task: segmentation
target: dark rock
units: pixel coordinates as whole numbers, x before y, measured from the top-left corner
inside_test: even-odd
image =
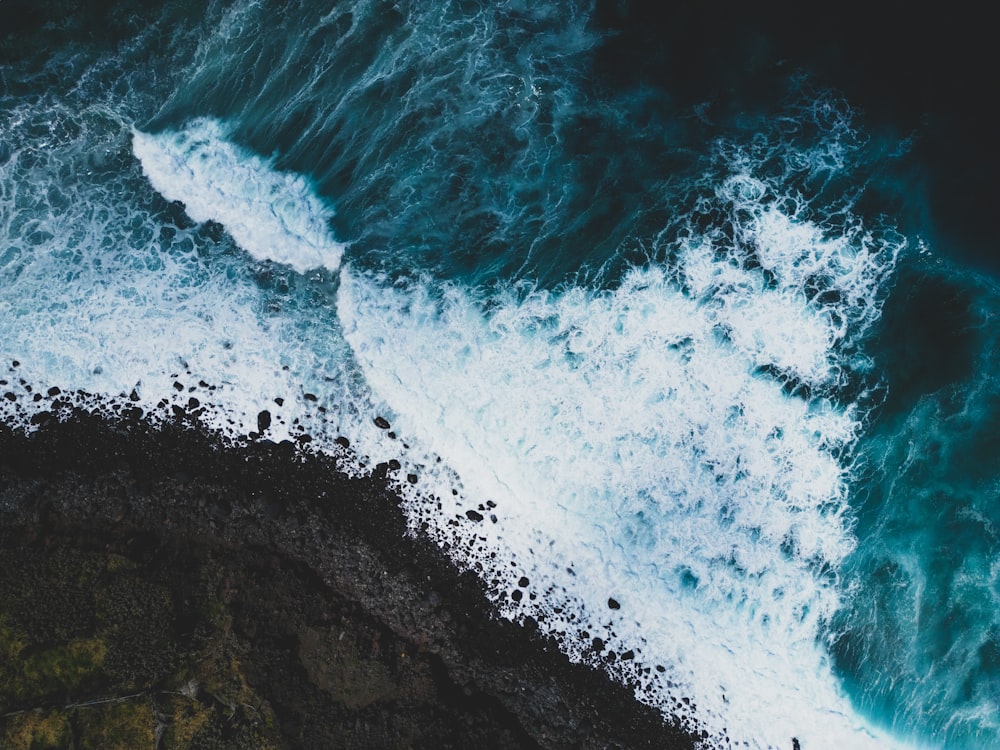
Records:
[[[350,448],[350,442],[348,438],[343,436],[338,436],[335,442],[339,445],[344,448]]]
[[[35,616],[27,630],[52,643],[106,633],[105,669],[74,701],[145,690],[170,731],[185,713],[206,723],[197,747],[487,747],[503,749],[544,747],[693,748],[696,740],[635,701],[631,690],[585,664],[572,664],[532,619],[522,628],[498,616],[475,575],[459,572],[430,540],[409,533],[396,496],[374,479],[348,479],[334,458],[267,441],[232,443],[180,421],[155,427],[126,414],[110,423],[94,409],[74,410],[67,403],[64,421],[50,421],[28,435],[0,425],[0,554],[21,554],[39,539],[49,540],[32,565],[50,565],[60,549],[83,562],[63,566],[63,578],[38,579],[27,565],[0,559],[0,617],[20,601],[17,617]],[[191,699],[181,694],[188,679],[196,679]],[[13,594],[14,589],[31,592],[32,602]]]
[[[528,586],[529,584],[529,579],[523,576],[519,579],[518,583],[519,587],[524,588]]]
[[[61,392],[61,389],[55,386],[49,388],[47,392],[49,397],[54,398],[58,396]]]
[[[613,610],[617,610],[620,609],[620,603],[613,598],[608,598],[608,607]]]
[[[314,402],[318,401],[318,397],[314,394],[306,392],[308,393],[304,393],[303,398],[307,401]]]
[[[271,424],[271,413],[267,410],[261,410],[257,416],[257,420],[258,432],[262,433],[262,434],[268,430]]]
[[[483,515],[476,511],[471,509],[467,510],[465,515],[471,520],[475,522],[481,522],[483,519]]]
[[[386,419],[381,416],[376,416],[374,420],[375,425],[379,428],[385,430],[389,429],[390,423]]]
[[[43,425],[56,419],[55,415],[47,411],[35,413],[31,418],[31,423],[34,425]]]

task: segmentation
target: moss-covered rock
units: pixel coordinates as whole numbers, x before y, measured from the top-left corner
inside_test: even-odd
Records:
[[[17,660],[27,644],[27,638],[25,634],[9,623],[8,618],[3,612],[0,612],[0,665],[9,665],[13,663]]]
[[[141,750],[154,747],[155,719],[151,702],[147,697],[142,697],[125,701],[115,701],[78,710],[76,720],[80,729],[79,746],[82,750]]]
[[[70,642],[31,652],[22,651],[17,657],[0,667],[0,695],[9,703],[21,703],[74,692],[89,682],[94,682],[99,677],[107,647],[104,641],[98,638],[75,639]]]
[[[164,747],[175,748],[179,750],[185,750],[192,746],[192,740],[205,729],[212,719],[211,710],[194,697],[183,694],[170,696],[163,706],[167,716],[167,725],[164,736]],[[194,693],[196,689],[192,687],[189,692]]]
[[[0,733],[3,741],[0,745],[7,750],[60,750],[71,746],[71,732],[66,713],[58,710],[40,711],[42,710],[23,712],[7,717]]]
[[[245,747],[282,749],[279,724],[267,700],[252,688],[242,667],[247,648],[232,630],[233,617],[227,604],[233,597],[233,571],[209,556],[184,555],[172,560],[169,549],[153,555],[145,547],[132,555],[105,549],[44,549],[18,547],[0,550],[5,563],[0,573],[0,748],[152,748],[154,734],[159,733],[162,750],[239,750]],[[66,594],[68,602],[50,603],[52,594]],[[74,622],[49,622],[50,618],[75,617]]]

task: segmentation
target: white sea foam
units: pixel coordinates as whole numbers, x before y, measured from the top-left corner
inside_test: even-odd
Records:
[[[214,410],[215,426],[243,434],[256,429],[255,413],[268,408],[274,415],[269,437],[287,438],[304,409],[301,367],[311,374],[337,372],[331,361],[344,356],[347,345],[327,344],[318,353],[301,334],[293,317],[278,315],[277,302],[265,313],[265,303],[241,253],[233,251],[227,242],[213,243],[195,227],[174,225],[169,215],[149,209],[152,193],[133,161],[128,124],[99,103],[84,109],[61,108],[50,102],[43,107],[23,106],[0,123],[0,139],[12,145],[10,157],[0,166],[0,271],[0,352],[23,363],[8,384],[18,403],[4,402],[5,418],[17,420],[47,406],[19,387],[21,378],[36,387],[58,385],[64,392],[76,389],[111,395],[138,393],[138,405],[152,410],[162,400],[187,408],[191,397]],[[268,171],[262,160],[247,155],[236,175],[259,170],[259,182],[280,193],[274,203],[289,206],[307,189],[303,181]],[[210,194],[219,183],[207,177],[209,185],[189,188],[188,195]],[[308,193],[304,211],[318,216],[319,199]],[[247,198],[242,213],[259,210],[257,192]],[[238,157],[243,153],[223,143],[216,152]],[[321,309],[313,318],[318,327],[327,325]],[[37,131],[51,134],[40,143],[29,136]],[[199,380],[211,384],[212,391],[197,387]]]
[[[0,170],[0,188],[21,213],[0,212],[8,250],[0,258],[10,278],[0,291],[3,351],[21,360],[24,380],[115,395],[134,388],[149,409],[166,396],[183,406],[198,379],[218,387],[195,394],[213,408],[203,418],[215,427],[246,434],[263,407],[275,414],[269,436],[278,440],[306,428],[328,450],[339,433],[350,437],[361,474],[374,463],[396,457],[419,481],[399,483],[410,519],[483,577],[504,614],[535,617],[575,659],[595,659],[591,638],[602,638],[606,651],[635,654],[607,668],[637,682],[639,697],[707,729],[717,744],[788,748],[797,736],[805,747],[888,747],[892,743],[867,728],[840,692],[818,636],[839,601],[828,576],[854,545],[845,520],[844,470],[835,455],[854,441],[860,415],[826,396],[839,377],[844,341],[876,316],[878,287],[897,251],[850,227],[833,240],[811,222],[768,199],[773,186],[739,168],[713,198],[735,217],[734,236],[691,231],[666,261],[630,270],[614,289],[472,288],[420,278],[402,286],[348,265],[340,269],[336,308],[269,305],[238,256],[212,254],[212,242],[195,230],[164,225],[164,218],[119,200],[120,187],[82,179],[57,189],[37,177],[63,174],[80,149],[72,143],[29,154],[16,150]],[[152,185],[168,198],[180,198],[195,220],[216,219],[252,255],[292,265],[339,267],[341,248],[326,235],[326,210],[304,182],[227,142],[220,124],[201,120],[176,134],[132,134],[132,144]],[[778,378],[787,374],[810,388],[811,395],[789,395]],[[0,401],[0,413],[24,418],[26,394],[13,405]],[[400,440],[392,440],[372,422],[375,415],[389,417]],[[508,596],[523,574],[531,580],[519,602]],[[816,278],[832,294],[826,303],[808,290]],[[319,415],[302,396],[310,390],[329,411]]]
[[[820,396],[790,396],[762,364],[788,372],[820,392],[833,381],[850,305],[877,308],[878,282],[899,249],[873,246],[871,239],[828,240],[816,225],[782,214],[764,200],[766,188],[723,196],[742,211],[741,233],[757,247],[761,267],[748,266],[710,236],[687,242],[675,267],[652,266],[631,271],[613,292],[572,287],[557,293],[514,287],[498,293],[424,281],[394,288],[385,280],[344,268],[339,296],[340,320],[369,386],[393,409],[394,426],[429,452],[417,488],[402,487],[413,524],[424,526],[461,561],[495,582],[494,595],[509,616],[535,616],[575,658],[594,659],[589,638],[596,636],[618,654],[631,649],[642,667],[619,661],[611,669],[638,682],[643,699],[688,716],[723,745],[727,736],[756,747],[789,746],[795,736],[807,747],[886,747],[889,741],[863,725],[838,687],[819,639],[822,624],[838,607],[838,593],[820,569],[836,570],[855,543],[847,527],[844,472],[833,451],[851,445],[859,426],[854,410]],[[820,273],[838,294],[840,313],[806,297],[805,282]],[[507,599],[520,575],[527,575],[536,598]],[[497,519],[469,520],[462,511],[486,500],[496,503],[477,511]],[[462,494],[453,496],[454,471],[461,478]],[[610,596],[622,609],[608,610]]]
[[[332,238],[328,226],[332,211],[314,192],[303,176],[275,170],[271,163],[233,144],[218,121],[204,118],[193,121],[181,130],[155,134],[133,130],[133,150],[152,186],[169,200],[182,202],[188,215],[197,222],[214,221],[220,223],[239,245],[257,259],[283,263],[300,272],[319,267],[337,270],[345,247]]]

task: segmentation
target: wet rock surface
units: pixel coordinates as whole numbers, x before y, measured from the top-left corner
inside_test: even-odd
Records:
[[[114,418],[75,408],[40,423],[31,436],[0,427],[0,747],[213,748],[690,748],[696,741],[591,667],[571,664],[551,640],[494,616],[475,575],[459,573],[432,543],[407,535],[397,498],[379,481],[348,479],[337,470],[337,459],[260,439],[233,446],[182,421],[153,427],[123,404]]]

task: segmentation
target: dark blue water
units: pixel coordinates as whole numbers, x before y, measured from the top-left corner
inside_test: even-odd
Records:
[[[249,434],[262,407],[272,410],[274,440],[309,432],[318,451],[350,437],[355,473],[395,459],[410,525],[484,578],[502,615],[537,620],[574,659],[594,662],[637,685],[637,697],[704,729],[722,747],[726,735],[754,747],[928,746],[977,748],[1000,745],[1000,566],[996,534],[1000,401],[994,375],[1000,301],[990,215],[997,155],[980,100],[988,70],[981,23],[915,16],[909,9],[690,8],[667,11],[646,3],[254,3],[230,2],[106,3],[84,15],[5,0],[0,15],[0,355],[23,362],[3,417],[25,422],[37,408],[25,387],[50,385],[114,395],[136,392],[154,420],[161,400],[187,402],[177,378],[216,385],[202,418],[210,427]],[[533,581],[531,596],[508,597],[523,574]],[[958,38],[960,51],[945,58],[932,50]],[[375,415],[391,418],[395,440],[374,424]]]

